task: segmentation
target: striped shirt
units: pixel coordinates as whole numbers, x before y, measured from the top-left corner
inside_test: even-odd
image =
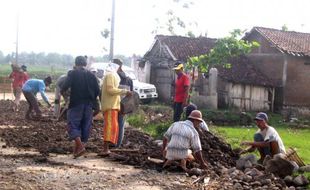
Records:
[[[187,158],[187,157],[189,153],[189,149],[192,149],[194,153],[202,150],[198,132],[196,130],[194,127],[192,122],[188,120],[184,121],[182,121],[176,122],[172,124],[164,135],[164,137],[168,139],[167,151],[166,158],[169,160],[174,160]]]

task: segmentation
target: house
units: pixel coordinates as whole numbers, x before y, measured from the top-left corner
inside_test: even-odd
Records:
[[[243,111],[259,111],[266,110],[273,111],[274,95],[274,91],[275,83],[258,70],[250,60],[245,56],[239,56],[241,57],[232,58],[229,62],[232,66],[229,68],[225,68],[221,66],[217,66],[218,72],[217,92],[218,94],[218,108],[236,108]]]
[[[250,32],[245,35],[243,39],[250,41],[256,41],[260,43],[260,47],[256,49],[250,54],[248,55],[249,59],[253,62],[260,71],[276,82],[275,95],[275,102],[274,104],[275,110],[280,111],[289,115],[292,113],[306,115],[310,115],[310,92],[309,88],[310,80],[310,34],[292,31],[284,31],[275,29],[259,27],[254,27]]]
[[[216,80],[215,95],[211,92],[208,78],[204,78],[200,72],[198,80],[193,83],[195,94],[192,100],[197,104],[204,107],[223,108],[235,107],[241,110],[267,110],[272,109],[273,101],[274,83],[271,81],[263,74],[256,69],[254,67],[246,57],[240,57],[232,60],[233,63],[231,69],[225,69],[222,67],[218,67],[218,76]],[[150,82],[155,85],[158,91],[159,98],[164,101],[167,102],[171,101],[174,89],[173,84],[175,80],[175,74],[172,69],[175,61],[182,61],[185,63],[189,57],[196,56],[208,53],[214,46],[216,39],[206,38],[205,37],[193,38],[177,36],[166,36],[160,35],[155,37],[155,41],[149,51],[143,56],[142,66],[150,65]]]
[[[148,52],[147,51],[140,63],[140,67],[150,68],[144,72],[150,73],[148,79],[145,81],[155,85],[157,89],[159,98],[160,99],[166,102],[170,102],[173,95],[174,90],[173,85],[175,78],[175,74],[172,69],[176,61],[181,61],[185,63],[189,57],[205,54],[214,46],[216,39],[214,39],[203,37],[194,38],[178,36],[171,36],[157,35],[153,44]]]

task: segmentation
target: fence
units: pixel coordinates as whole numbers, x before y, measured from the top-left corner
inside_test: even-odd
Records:
[[[8,97],[8,94],[12,94],[11,79],[8,77],[0,77],[0,94],[3,94],[3,99],[6,99],[6,93]]]

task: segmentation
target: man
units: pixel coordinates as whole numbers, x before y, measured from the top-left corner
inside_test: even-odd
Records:
[[[26,113],[25,119],[31,119],[30,115],[33,109],[34,109],[36,113],[36,117],[39,118],[42,116],[36,96],[37,93],[40,92],[42,98],[47,104],[50,109],[51,105],[49,102],[48,98],[45,93],[45,89],[52,83],[52,80],[50,76],[49,76],[44,79],[45,80],[35,79],[30,79],[26,81],[22,88],[22,91],[29,105],[29,107]]]
[[[272,157],[273,156],[277,154],[281,153],[285,154],[285,148],[281,138],[275,129],[267,124],[268,118],[267,114],[263,112],[258,112],[255,118],[256,125],[260,129],[255,133],[254,138],[254,142],[248,142],[246,141],[241,143],[241,145],[245,145],[249,146],[249,147],[241,152],[241,154],[249,152],[253,152],[256,149],[258,149],[260,156],[259,162],[263,162],[264,158],[268,155]]]
[[[67,75],[62,75],[57,79],[56,84],[55,95],[54,110],[54,114],[56,118],[59,118],[60,114],[60,109],[61,95],[64,99],[65,103],[66,106],[69,102],[69,90],[66,91],[61,94],[61,89],[67,78]]]
[[[100,90],[97,81],[96,77],[89,71],[84,68],[87,64],[86,58],[83,56],[77,56],[75,60],[75,69],[68,72],[67,77],[61,89],[61,93],[63,93],[70,88],[70,98],[68,110],[67,114],[68,126],[69,140],[74,140],[75,142],[74,153],[73,151],[74,158],[80,157],[82,155],[86,152],[85,145],[88,140],[92,122],[93,113],[92,109]]]
[[[24,73],[27,77],[29,80],[29,76],[27,72],[27,66],[26,65],[22,65],[21,68]]]
[[[12,85],[14,97],[15,97],[14,102],[13,112],[14,111],[18,111],[19,109],[20,100],[22,91],[23,84],[29,79],[28,75],[24,72],[23,72],[22,68],[19,68],[18,65],[16,65],[12,64],[11,67],[12,67],[12,71],[10,75],[9,74],[9,78],[13,79]]]
[[[197,110],[198,110],[197,106],[194,104],[192,103],[188,105],[188,107],[187,105],[185,110],[186,116],[187,120],[189,116],[192,111]],[[203,131],[209,131],[209,129],[207,124],[203,119],[201,123],[199,126]]]
[[[189,90],[190,84],[190,80],[188,76],[183,72],[183,64],[179,62],[177,62],[174,68],[177,78],[175,83],[175,87],[174,106],[174,114],[173,121],[175,122],[180,120],[182,112],[183,112],[183,108],[187,105],[188,101]]]
[[[122,69],[123,62],[119,59],[113,59],[112,62],[120,66],[119,67],[117,70],[117,73],[120,78],[120,83],[119,88],[123,89],[127,89],[128,90],[133,91],[133,84],[132,80],[128,77],[127,77],[125,73]],[[118,137],[118,141],[116,145],[117,149],[118,148],[121,146],[124,135],[124,130],[125,132],[124,125],[125,121],[124,116],[125,115],[119,112],[118,115],[119,133]],[[121,100],[123,97],[122,95]]]
[[[125,95],[129,96],[133,95],[131,91],[126,89],[119,89],[120,78],[117,73],[113,68],[108,68],[104,77],[102,86],[101,97],[101,109],[104,115],[104,124],[103,135],[104,143],[103,152],[98,155],[101,156],[108,156],[110,153],[109,149],[109,145],[112,144],[116,145],[118,143],[119,131],[119,124],[118,119],[120,108],[121,95]]]
[[[193,160],[194,158],[198,160],[202,168],[207,168],[207,165],[202,156],[202,150],[198,132],[196,130],[199,126],[202,121],[202,115],[199,110],[195,110],[188,116],[188,120],[184,121],[179,121],[172,124],[164,135],[163,144],[163,156],[167,159],[163,167],[167,166],[172,160],[181,160],[181,168],[185,171],[187,171],[186,164],[187,160]],[[191,148],[194,154],[193,156],[190,150]]]

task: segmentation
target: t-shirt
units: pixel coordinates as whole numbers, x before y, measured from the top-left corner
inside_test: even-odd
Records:
[[[269,126],[268,127],[261,131],[262,130],[258,130],[257,133],[260,133],[263,137],[265,142],[266,141],[276,141],[278,142],[279,150],[280,148],[280,153],[286,154],[284,153],[286,153],[285,148],[283,142],[278,133],[273,127]]]
[[[92,104],[92,107],[96,101],[97,96],[98,97],[100,89],[96,78],[94,74],[93,74],[89,71],[83,68],[77,68],[68,72],[67,77],[64,83],[61,87],[61,91],[62,93],[68,89],[69,87],[70,89],[70,99],[69,108],[75,107],[75,106],[83,104]]]
[[[179,121],[172,124],[164,135],[164,137],[168,139],[167,151],[166,158],[170,160],[185,159],[188,155],[188,151],[191,147],[194,153],[202,150],[198,132],[196,130],[193,125],[191,121],[187,120],[185,121]]]
[[[12,85],[13,89],[17,88],[19,87],[20,89],[23,85],[28,79],[29,78],[27,74],[23,72],[17,71],[13,71],[10,75],[9,77],[13,79],[13,81]]]
[[[174,101],[177,102],[181,103],[182,102],[187,98],[187,94],[184,92],[186,92],[185,89],[186,85],[188,87],[190,86],[190,82],[189,78],[186,74],[182,73],[180,77],[179,75],[178,77],[175,84],[175,94]]]
[[[50,102],[48,100],[48,98],[45,93],[45,90],[46,86],[43,80],[37,79],[29,79],[29,81],[28,79],[24,85],[23,84],[22,90],[26,92],[30,92],[34,94],[35,96],[39,91],[40,93],[42,98],[46,103]]]

